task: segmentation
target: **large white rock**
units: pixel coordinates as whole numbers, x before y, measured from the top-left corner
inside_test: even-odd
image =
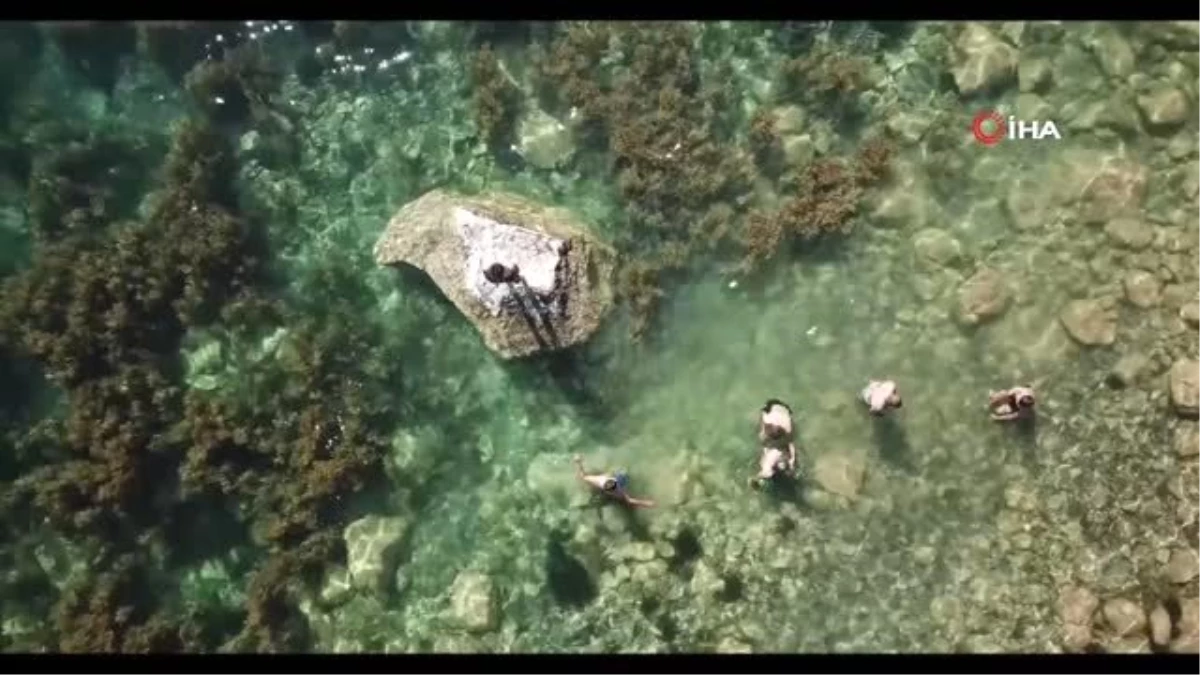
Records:
[[[566,348],[585,342],[596,331],[613,304],[612,276],[616,252],[596,238],[569,212],[514,195],[494,192],[470,197],[436,189],[399,209],[374,247],[375,260],[382,265],[406,264],[424,270],[477,329],[490,349],[507,359]],[[492,265],[518,266],[522,283],[493,283],[484,273]]]

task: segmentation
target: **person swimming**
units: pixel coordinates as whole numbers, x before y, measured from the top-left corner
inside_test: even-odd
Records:
[[[757,488],[765,481],[777,476],[794,472],[796,464],[796,449],[794,443],[794,434],[792,412],[788,405],[777,399],[769,399],[761,409],[758,437],[761,444],[759,473],[750,479],[751,486]]]
[[[760,468],[759,473],[752,477],[749,482],[751,487],[758,489],[767,481],[779,476],[790,475],[794,469],[794,459],[789,461],[780,449],[773,447],[763,447],[760,456]]]
[[[991,418],[995,421],[1011,421],[1030,416],[1034,413],[1035,395],[1033,388],[1026,386],[1019,386],[1004,390],[989,393],[989,407]]]
[[[612,474],[588,474],[584,469],[582,456],[576,454],[573,459],[576,467],[576,477],[600,493],[618,502],[631,507],[652,507],[656,504],[651,500],[638,499],[629,495],[627,491],[629,477],[627,472],[619,470]]]
[[[871,414],[877,416],[882,416],[890,409],[902,407],[902,400],[895,382],[891,380],[871,380],[860,393],[860,398],[868,407]]]

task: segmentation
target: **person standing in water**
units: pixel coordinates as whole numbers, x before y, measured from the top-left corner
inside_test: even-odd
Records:
[[[600,493],[618,502],[631,507],[639,508],[654,507],[654,501],[635,498],[629,495],[626,490],[629,478],[626,472],[619,470],[613,474],[587,474],[584,468],[582,455],[575,455],[573,459],[576,467],[576,477]]]
[[[871,414],[877,416],[882,416],[890,409],[903,407],[897,384],[891,380],[871,380],[860,393],[859,397],[868,407]]]
[[[1001,422],[1010,421],[1032,416],[1034,412],[1035,396],[1033,389],[1027,386],[1019,386],[1004,390],[989,393],[989,408],[992,420]]]
[[[750,479],[751,487],[759,488],[763,482],[781,474],[794,473],[796,464],[792,412],[788,405],[777,399],[771,399],[766,402],[761,410],[758,436],[761,444],[759,473]]]

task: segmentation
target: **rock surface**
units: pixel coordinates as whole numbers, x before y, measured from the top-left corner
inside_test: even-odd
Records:
[[[852,499],[858,496],[865,474],[865,461],[861,456],[835,452],[829,452],[816,459],[814,466],[814,479],[826,491]]]
[[[1018,51],[981,23],[968,23],[963,29],[955,44],[958,53],[957,64],[953,70],[953,77],[961,94],[970,95],[982,91],[1000,87],[1010,83],[1015,78],[1019,55]]]
[[[1154,241],[1154,230],[1142,220],[1134,218],[1118,218],[1109,222],[1105,229],[1106,234],[1116,245],[1133,250],[1141,250],[1146,248]]]
[[[1125,598],[1114,598],[1105,602],[1103,608],[1103,615],[1106,623],[1116,636],[1121,637],[1132,636],[1145,630],[1147,625],[1147,617],[1142,607],[1132,600]]]
[[[1060,314],[1060,321],[1070,337],[1083,346],[1106,346],[1115,343],[1117,323],[1117,312],[1113,302],[1109,299],[1100,299],[1075,300],[1067,304]]]
[[[516,152],[531,165],[543,169],[551,169],[565,164],[574,153],[575,149],[571,131],[566,125],[539,109],[534,108],[519,121],[517,131]]]
[[[503,358],[516,358],[567,348],[585,342],[596,331],[613,304],[611,277],[615,262],[615,251],[588,234],[586,228],[565,210],[549,207],[515,195],[494,192],[475,196],[464,196],[436,189],[399,209],[374,247],[375,260],[382,265],[408,264],[424,271],[479,331],[486,345]],[[494,263],[518,267],[523,281],[512,283],[492,283],[483,272]]]
[[[470,632],[481,633],[493,630],[497,627],[499,618],[496,605],[495,588],[490,578],[483,573],[472,571],[462,571],[456,577],[450,589],[450,613],[456,624]]]
[[[926,228],[916,233],[913,242],[914,250],[918,263],[927,268],[933,268],[953,266],[960,262],[962,254],[961,244],[950,234],[944,230],[933,228]]]
[[[1200,415],[1200,375],[1197,370],[1200,366],[1195,360],[1187,359],[1180,359],[1173,364],[1168,375],[1168,386],[1171,403],[1173,408],[1180,416],[1194,418]]]
[[[1200,306],[1192,303],[1187,303],[1182,306],[1179,311],[1179,316],[1182,321],[1193,328],[1200,326]]]
[[[1177,126],[1185,122],[1189,115],[1189,107],[1186,94],[1177,88],[1161,85],[1138,97],[1138,105],[1148,125],[1160,128]]]
[[[1064,646],[1068,651],[1082,652],[1093,642],[1092,629],[1092,619],[1099,606],[1099,599],[1086,588],[1072,586],[1059,590],[1058,607],[1063,627]]]
[[[1151,364],[1149,357],[1139,352],[1133,352],[1124,355],[1115,363],[1109,373],[1107,380],[1109,384],[1115,388],[1123,388],[1135,386],[1143,373],[1147,371]]]
[[[1019,89],[1023,92],[1031,92],[1044,90],[1051,82],[1053,72],[1049,59],[1033,56],[1032,58],[1023,58],[1018,65],[1018,73]]]
[[[1174,444],[1177,455],[1181,458],[1185,458],[1195,457],[1200,454],[1200,433],[1195,424],[1191,424],[1185,427],[1182,427],[1176,430]]]
[[[376,593],[383,593],[390,587],[404,537],[410,524],[405,518],[370,515],[348,524],[344,532],[347,554],[348,570],[352,584],[357,588]]]
[[[1196,654],[1200,645],[1200,626],[1198,622],[1200,618],[1200,598],[1194,596],[1180,599],[1180,616],[1176,623],[1176,631],[1178,636],[1171,642],[1170,652]]]
[[[1148,173],[1145,167],[1131,161],[1110,156],[1103,159],[1098,169],[1094,171],[1088,169],[1089,176],[1080,194],[1079,215],[1083,223],[1101,224],[1115,218],[1132,218],[1137,217],[1145,196]]]
[[[1171,634],[1171,622],[1169,614],[1163,605],[1160,602],[1152,611],[1149,616],[1150,634],[1152,643],[1159,646],[1164,646],[1169,643]]]
[[[1195,551],[1189,548],[1177,548],[1172,553],[1167,565],[1166,575],[1172,583],[1185,584],[1196,578],[1200,573],[1200,562]]]
[[[1144,270],[1134,270],[1124,275],[1123,282],[1126,299],[1133,305],[1140,308],[1151,308],[1158,305],[1161,301],[1162,293],[1162,284],[1156,275]]]
[[[1093,51],[1104,72],[1111,77],[1124,78],[1133,72],[1136,60],[1134,52],[1128,41],[1111,26],[1105,25],[1100,27],[1092,45]]]
[[[976,325],[993,319],[1003,314],[1007,308],[1010,300],[1010,294],[1004,275],[997,270],[990,268],[982,268],[960,286],[958,297],[958,314],[960,321],[968,325]]]

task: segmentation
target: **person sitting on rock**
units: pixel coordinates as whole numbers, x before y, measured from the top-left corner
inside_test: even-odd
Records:
[[[653,501],[635,498],[629,495],[626,490],[629,478],[626,472],[619,470],[613,474],[587,474],[583,466],[583,458],[579,455],[575,455],[573,459],[576,467],[576,476],[601,494],[630,507],[651,507],[655,505]]]
[[[994,421],[1012,421],[1034,414],[1035,396],[1033,389],[1027,386],[1019,386],[1004,390],[989,393],[989,406],[991,417]]]
[[[895,382],[891,380],[871,380],[860,393],[860,398],[868,407],[871,414],[877,416],[882,416],[890,409],[902,407],[902,400]]]
[[[486,280],[494,284],[509,283],[518,283],[521,279],[519,266],[515,264],[510,267],[507,267],[500,263],[493,263],[484,270],[484,276]]]

